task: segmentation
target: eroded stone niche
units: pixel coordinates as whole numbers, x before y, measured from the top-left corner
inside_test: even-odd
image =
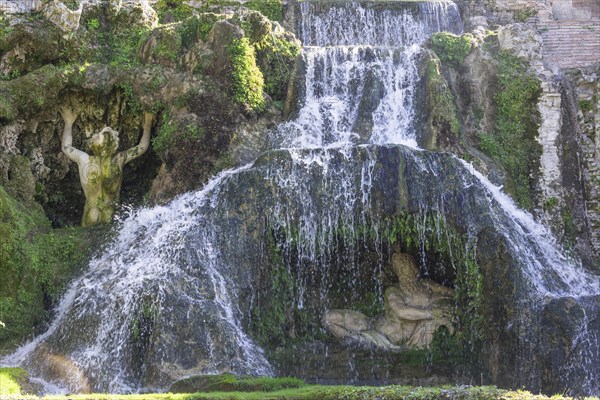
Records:
[[[398,351],[409,348],[416,349],[428,347],[432,342],[434,332],[441,326],[446,326],[452,333],[453,304],[454,291],[431,280],[418,278],[419,270],[415,261],[412,256],[402,253],[397,253],[392,258],[392,267],[398,279],[398,285],[386,288],[385,293],[384,314],[374,318],[370,318],[360,312],[349,309],[333,309],[326,311],[323,317],[323,325],[334,337],[363,345],[388,350]]]

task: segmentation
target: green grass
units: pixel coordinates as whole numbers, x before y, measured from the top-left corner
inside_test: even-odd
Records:
[[[16,395],[20,394],[21,390],[20,384],[21,380],[26,378],[27,372],[19,368],[0,368],[0,396],[12,395]]]
[[[221,392],[186,394],[156,394],[122,395],[99,394],[60,396],[46,396],[41,399],[68,400],[193,400],[197,399],[260,400],[301,400],[308,399],[331,400],[382,400],[386,399],[439,400],[455,399],[468,400],[543,400],[551,398],[544,395],[534,395],[525,391],[507,391],[490,386],[476,387],[452,387],[448,386],[440,387],[414,387],[400,386],[370,387],[334,386],[307,385],[299,388],[282,390],[274,392]],[[570,399],[561,395],[556,395],[551,397],[555,400]],[[34,396],[19,396],[18,399],[40,399]],[[598,399],[598,397],[591,397],[588,399]],[[8,399],[12,397],[2,397]]]

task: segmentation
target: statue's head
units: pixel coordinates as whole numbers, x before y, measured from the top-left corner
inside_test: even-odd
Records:
[[[118,132],[109,127],[106,127],[99,132],[93,135],[89,140],[89,146],[92,152],[96,156],[109,156],[113,155],[117,152],[119,144],[119,139]]]

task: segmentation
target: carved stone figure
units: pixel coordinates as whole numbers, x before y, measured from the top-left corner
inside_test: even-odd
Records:
[[[385,315],[372,320],[359,312],[351,310],[327,310],[323,317],[323,326],[335,337],[378,348],[395,351],[404,346],[411,348],[420,348],[429,346],[433,338],[433,334],[437,328],[444,325],[452,332],[453,290],[426,279],[418,279],[419,270],[413,258],[407,254],[395,254],[392,258],[392,267],[399,279],[399,285],[387,288],[384,297]]]
[[[62,152],[71,160],[77,162],[81,184],[86,198],[82,220],[82,226],[90,226],[111,221],[115,208],[119,201],[123,170],[124,165],[145,153],[149,146],[153,114],[146,112],[144,116],[144,122],[143,135],[138,145],[128,150],[117,153],[119,142],[118,132],[108,127],[93,135],[88,142],[93,155],[88,154],[72,146],[72,127],[78,116],[70,108],[64,107],[60,109],[65,125],[62,140]]]

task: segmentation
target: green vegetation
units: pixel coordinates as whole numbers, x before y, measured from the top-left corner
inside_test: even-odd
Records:
[[[52,65],[47,65],[23,76],[9,81],[0,81],[0,119],[10,120],[14,119],[17,115],[26,116],[45,110],[48,106],[57,104],[59,91],[71,80],[76,78],[77,72],[70,69],[56,67]]]
[[[238,1],[218,0],[207,0],[203,2],[201,6],[195,9],[186,4],[185,0],[158,0],[154,7],[158,14],[160,23],[170,23],[187,19],[196,13],[203,13],[215,11],[227,7],[237,9],[242,6],[252,10],[258,11],[270,19],[276,21],[282,21],[283,17],[283,4],[282,0],[250,0],[241,5]]]
[[[172,392],[179,393],[208,392],[272,392],[303,387],[306,384],[301,379],[288,377],[281,378],[263,377],[239,377],[229,373],[217,375],[206,375],[190,377],[176,382],[171,388]]]
[[[182,37],[177,27],[182,25],[172,25],[160,28],[160,30],[155,31],[159,35],[157,39],[157,45],[152,50],[153,55],[158,58],[166,60],[175,63],[177,62],[180,50],[182,46]]]
[[[137,57],[137,51],[139,50],[140,44],[144,35],[147,30],[141,27],[134,26],[129,29],[121,31],[106,32],[99,35],[102,51],[97,54],[100,56],[92,60],[96,62],[105,62],[112,66],[118,66],[131,67],[139,64]]]
[[[436,339],[430,349],[399,353],[398,362],[414,365],[449,364],[464,364],[468,361],[474,365],[479,365],[481,344],[484,338],[483,327],[483,280],[475,259],[475,254],[466,236],[447,223],[443,215],[438,213],[417,214],[401,213],[395,217],[382,221],[376,226],[365,225],[341,226],[330,232],[321,233],[336,246],[315,250],[323,259],[344,257],[344,249],[361,248],[361,252],[387,254],[399,251],[413,255],[419,260],[419,254],[427,253],[427,264],[420,267],[433,278],[455,288],[455,298],[458,315],[452,334],[448,331],[436,331]],[[303,307],[299,308],[295,300],[299,298],[300,284],[303,269],[312,267],[299,265],[297,250],[300,239],[297,232],[270,228],[274,230],[268,238],[267,266],[260,273],[265,276],[261,281],[269,282],[268,290],[257,289],[254,301],[253,315],[250,321],[250,334],[268,351],[278,350],[272,355],[279,359],[286,360],[294,358],[294,344],[317,340],[326,341],[332,339],[323,329],[321,319],[324,309],[342,308],[360,311],[371,317],[381,316],[384,310],[383,289],[397,284],[397,278],[391,269],[374,272],[373,262],[354,261],[352,274],[344,266],[332,262],[319,278],[311,277],[313,287],[327,286],[325,291],[305,298]]]
[[[249,39],[244,37],[240,39],[234,39],[227,49],[229,55],[231,59],[233,71],[232,70],[234,95],[233,97],[236,102],[243,105],[249,111],[262,111],[265,106],[265,101],[263,93],[264,89],[264,80],[263,75],[259,68],[257,67],[254,48],[250,44]]]
[[[5,325],[0,331],[0,348],[12,346],[34,332],[46,322],[51,308],[58,300],[75,271],[83,265],[89,253],[85,231],[81,228],[71,228],[51,230],[50,223],[39,206],[27,205],[17,202],[0,186],[0,277],[0,319]]]
[[[559,203],[559,199],[556,197],[549,197],[544,203],[544,210],[548,211],[554,209]]]
[[[282,21],[283,17],[283,4],[282,0],[250,0],[243,4],[246,7],[250,9],[258,11],[264,15],[271,20],[276,21]]]
[[[476,40],[474,36],[468,33],[459,36],[446,32],[436,32],[431,37],[431,46],[434,51],[443,62],[456,66],[460,65],[464,61],[465,57],[469,54],[473,45]]]
[[[97,18],[93,18],[89,20],[88,19],[87,26],[89,30],[97,30],[100,26],[99,20]]]
[[[180,122],[171,118],[168,112],[163,113],[163,122],[158,134],[152,140],[152,146],[157,155],[164,161],[168,159],[168,151],[174,146],[185,145],[185,142],[192,141],[199,141],[204,137],[205,133],[202,128],[193,123],[183,124]]]
[[[566,247],[572,249],[575,245],[578,235],[578,229],[574,221],[572,212],[571,207],[565,206],[562,210],[563,233],[564,237],[564,243]]]
[[[80,6],[80,0],[62,0],[62,3],[68,8],[73,11],[78,10]]]
[[[0,396],[15,395],[19,395],[21,392],[21,385],[24,379],[27,379],[27,372],[22,369],[18,368],[0,368]]]
[[[483,303],[484,299],[483,286],[483,276],[480,269],[475,260],[475,250],[468,246],[463,252],[467,253],[458,264],[455,288],[457,327],[457,332],[455,336],[439,336],[436,345],[436,351],[446,353],[450,356],[457,357],[473,371],[482,371],[481,351],[485,337],[484,332],[484,318]]]
[[[184,0],[158,0],[153,7],[157,12],[161,23],[168,23],[182,20],[187,18],[193,15],[193,9],[189,5],[185,4]]]
[[[536,140],[538,128],[538,119],[537,101],[541,92],[540,82],[528,69],[527,63],[519,58],[506,52],[502,52],[497,55],[498,65],[498,87],[494,95],[494,101],[496,112],[496,121],[494,133],[480,133],[480,148],[501,165],[507,171],[508,177],[505,187],[506,191],[511,194],[520,207],[530,210],[533,205],[532,190],[534,183],[533,173],[536,169],[536,161],[541,153],[541,146]]]
[[[127,107],[127,111],[133,114],[141,114],[143,109],[138,97],[135,92],[133,87],[131,83],[121,83],[116,85],[116,89],[121,90],[124,98],[124,101]]]
[[[430,114],[429,124],[432,128],[436,128],[444,132],[445,136],[452,135],[458,137],[460,133],[460,126],[458,116],[458,111],[456,106],[454,97],[444,77],[441,73],[441,69],[440,60],[436,58],[430,58],[427,63],[427,90]],[[435,147],[435,143],[431,143],[431,147]]]
[[[262,41],[255,44],[255,47],[259,66],[265,77],[265,92],[275,100],[283,101],[287,95],[288,84],[291,78],[296,58],[300,52],[301,48],[300,42],[292,36],[287,37],[283,35],[269,35]]]
[[[293,280],[290,272],[286,269],[283,257],[280,250],[277,246],[273,231],[267,236],[268,246],[268,259],[266,264],[271,266],[271,271],[269,271],[269,280],[270,290],[266,291],[257,291],[256,298],[252,311],[252,317],[250,323],[249,332],[261,345],[265,346],[269,345],[278,346],[285,344],[288,340],[286,331],[288,316],[288,309],[293,301]]]
[[[535,15],[537,15],[537,11],[535,7],[527,6],[525,6],[521,8],[513,11],[513,18],[518,22],[525,22]]]
[[[594,98],[587,100],[580,100],[579,103],[579,107],[582,112],[585,113],[592,111],[593,111],[594,107],[595,100],[596,100],[594,95]]]
[[[184,20],[178,28],[181,32],[182,38],[182,43],[184,47],[188,48],[199,39],[206,42],[209,33],[216,22],[224,19],[227,17],[223,14],[207,13],[202,13],[198,15]]]
[[[170,393],[156,394],[120,395],[105,394],[71,395],[66,396],[52,395],[42,398],[48,400],[189,400],[211,399],[218,400],[361,400],[403,399],[408,400],[446,400],[450,399],[475,400],[565,400],[572,398],[560,395],[550,397],[542,395],[534,395],[525,391],[509,391],[490,386],[475,387],[469,386],[417,387],[400,386],[366,387],[305,385],[301,387],[270,392],[222,392],[183,394],[174,394]],[[42,399],[34,396],[20,396],[19,399]]]

